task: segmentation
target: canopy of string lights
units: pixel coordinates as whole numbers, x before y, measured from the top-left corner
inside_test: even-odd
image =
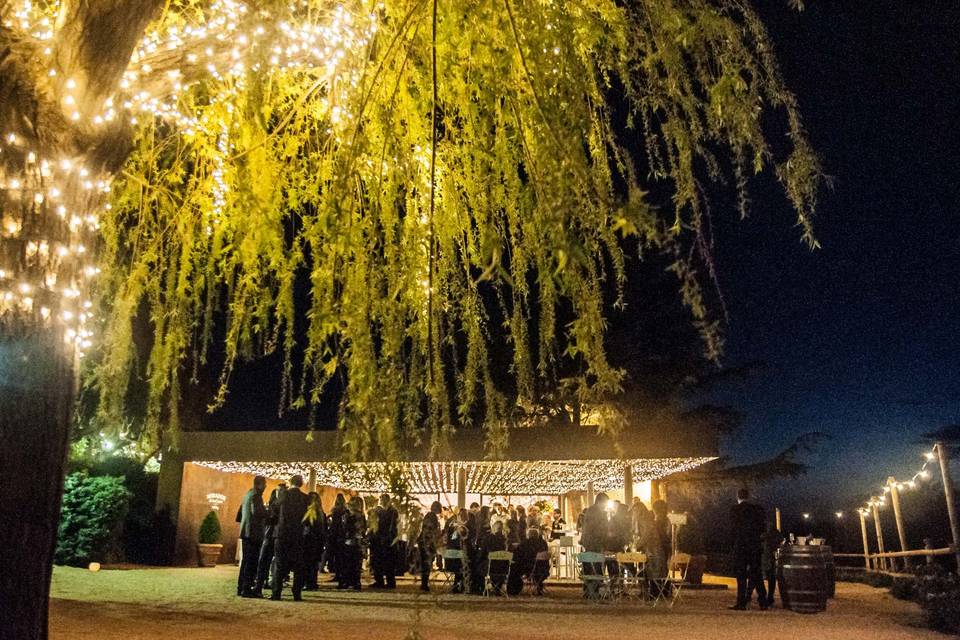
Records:
[[[457,474],[463,468],[466,478],[466,492],[471,493],[506,495],[553,495],[586,489],[591,481],[596,490],[603,491],[623,487],[625,467],[630,466],[634,482],[653,480],[694,468],[715,458],[709,457],[675,457],[671,458],[585,460],[493,461],[450,461],[393,463],[283,462],[194,461],[198,465],[226,472],[256,474],[275,479],[285,479],[295,474],[315,478],[318,485],[368,492],[381,492],[390,489],[390,482],[399,472],[410,492],[422,494],[457,491]]]

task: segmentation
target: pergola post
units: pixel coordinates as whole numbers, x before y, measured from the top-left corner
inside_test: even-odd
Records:
[[[624,503],[629,507],[633,501],[633,483],[632,466],[628,463],[624,468],[623,474],[624,476]]]
[[[944,489],[952,538],[952,544],[957,564],[958,570],[960,570],[960,524],[957,519],[956,508],[954,496],[954,490],[949,468],[949,453],[942,443],[938,442],[935,446],[941,471],[942,480]]]
[[[882,526],[880,521],[880,517],[878,504],[875,501],[872,506],[872,511],[873,515],[878,546],[878,553],[881,554],[885,553],[885,549],[883,537]],[[877,569],[889,568],[889,559],[884,557],[879,557],[877,564]]]
[[[779,507],[775,508],[775,524],[776,530],[782,533],[781,516],[781,511]]]
[[[891,500],[894,512],[896,525],[901,551],[908,551],[900,504],[899,491],[897,481],[893,476],[888,478],[888,484],[890,488]],[[903,563],[904,569],[909,569],[911,563],[909,557],[903,557]]]
[[[590,480],[587,484],[587,505],[588,507],[593,505],[595,501],[594,483]]]
[[[460,467],[457,471],[457,502],[458,510],[466,509],[466,468]]]
[[[307,485],[310,492],[316,492],[317,488],[317,473],[315,468],[311,467],[309,472]]]
[[[862,537],[862,541],[864,552],[865,567],[869,571],[872,567],[870,556],[867,528],[865,518],[866,518],[865,511],[861,509],[858,509]]]

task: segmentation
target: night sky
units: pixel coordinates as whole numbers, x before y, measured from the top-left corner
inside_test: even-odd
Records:
[[[833,437],[805,460],[813,465],[808,477],[774,486],[768,494],[781,505],[795,510],[855,508],[863,494],[877,491],[887,475],[912,475],[921,463],[919,435],[960,420],[960,210],[960,10],[954,0],[940,2],[808,0],[805,12],[792,11],[784,0],[763,0],[760,4],[788,85],[796,92],[808,131],[835,188],[823,193],[815,227],[822,249],[811,252],[801,242],[794,216],[778,185],[768,176],[754,180],[751,216],[743,222],[730,210],[715,211],[717,266],[729,315],[725,366],[761,361],[764,367],[737,388],[721,390],[711,400],[732,404],[747,414],[744,429],[726,449],[739,462],[751,462],[777,452],[799,433],[822,431]],[[306,421],[302,411],[276,418],[279,358],[271,357],[238,370],[231,401],[224,410],[202,420],[207,428],[302,428]],[[194,415],[201,415],[212,388],[198,395]],[[318,425],[334,424],[333,406],[318,416]]]
[[[780,2],[762,2],[787,84],[796,92],[812,142],[822,155],[826,172],[835,178],[834,190],[823,194],[815,229],[823,248],[812,253],[802,246],[786,205],[771,187],[760,185],[749,220],[722,224],[717,238],[718,262],[730,318],[726,355],[727,365],[757,360],[766,363],[759,376],[725,397],[747,412],[747,424],[731,449],[743,461],[777,451],[792,435],[817,430],[833,436],[809,461],[814,466],[805,480],[790,484],[798,507],[812,507],[824,493],[840,510],[855,507],[859,494],[876,491],[888,475],[914,474],[920,463],[919,435],[960,420],[960,134],[960,11],[956,2],[844,1],[811,0],[802,14],[790,11]]]

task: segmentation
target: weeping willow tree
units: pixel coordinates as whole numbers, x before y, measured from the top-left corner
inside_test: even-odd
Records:
[[[483,427],[492,453],[505,445],[512,407],[532,399],[574,361],[576,394],[588,399],[618,390],[622,375],[604,353],[605,311],[626,288],[624,246],[670,259],[683,298],[711,356],[720,353],[719,330],[703,294],[709,276],[709,185],[727,183],[745,209],[749,176],[770,167],[782,184],[807,244],[820,169],[806,139],[793,97],[779,77],[768,36],[747,0],[544,1],[312,0],[242,4],[233,0],[68,0],[2,5],[0,76],[4,210],[0,240],[0,309],[4,323],[3,363],[19,373],[3,383],[3,486],[28,473],[50,476],[50,487],[4,505],[4,521],[19,521],[8,548],[39,538],[51,550],[65,447],[74,355],[92,353],[89,384],[98,397],[101,426],[125,424],[131,381],[143,376],[148,401],[143,439],[172,438],[178,427],[178,399],[184,383],[215,354],[225,359],[213,407],[225,401],[234,367],[242,359],[277,350],[285,355],[282,407],[316,404],[334,377],[345,379],[340,411],[345,457],[391,459],[417,443],[439,450],[454,425]],[[42,635],[50,553],[38,553],[4,574],[3,597],[24,638]],[[493,370],[490,351],[509,345],[510,371]],[[671,197],[654,207],[652,187]],[[147,326],[148,340],[138,339],[137,323]]]

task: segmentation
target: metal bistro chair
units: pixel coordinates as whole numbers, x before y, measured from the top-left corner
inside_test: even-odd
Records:
[[[649,593],[649,587],[646,575],[646,567],[647,557],[645,553],[639,552],[622,552],[616,554],[616,560],[620,569],[620,582],[621,588],[617,594],[621,597],[638,597],[642,600],[646,599]]]
[[[441,587],[449,586],[452,589],[457,577],[463,575],[466,558],[464,552],[458,549],[444,549],[442,553],[443,562],[443,566],[440,572],[443,577]],[[457,561],[457,570],[451,570],[450,568],[451,561]]]
[[[486,570],[484,593],[485,596],[494,593],[506,594],[506,584],[509,578],[514,553],[507,551],[493,551],[488,554],[488,560]],[[499,589],[494,583],[494,578],[501,578]]]
[[[685,582],[691,554],[683,553],[677,553],[669,560],[667,578],[655,580],[656,592],[653,607],[662,601],[672,608],[675,603],[680,599],[682,588]]]
[[[611,598],[611,585],[609,577],[604,574],[605,558],[604,553],[592,552],[582,552],[577,555],[579,573],[585,589],[585,596],[596,601],[602,601]]]
[[[529,594],[536,594],[537,588],[537,582],[534,577],[540,573],[549,577],[551,565],[551,559],[550,550],[538,552],[535,558],[534,563],[529,574],[523,578],[525,592]]]

